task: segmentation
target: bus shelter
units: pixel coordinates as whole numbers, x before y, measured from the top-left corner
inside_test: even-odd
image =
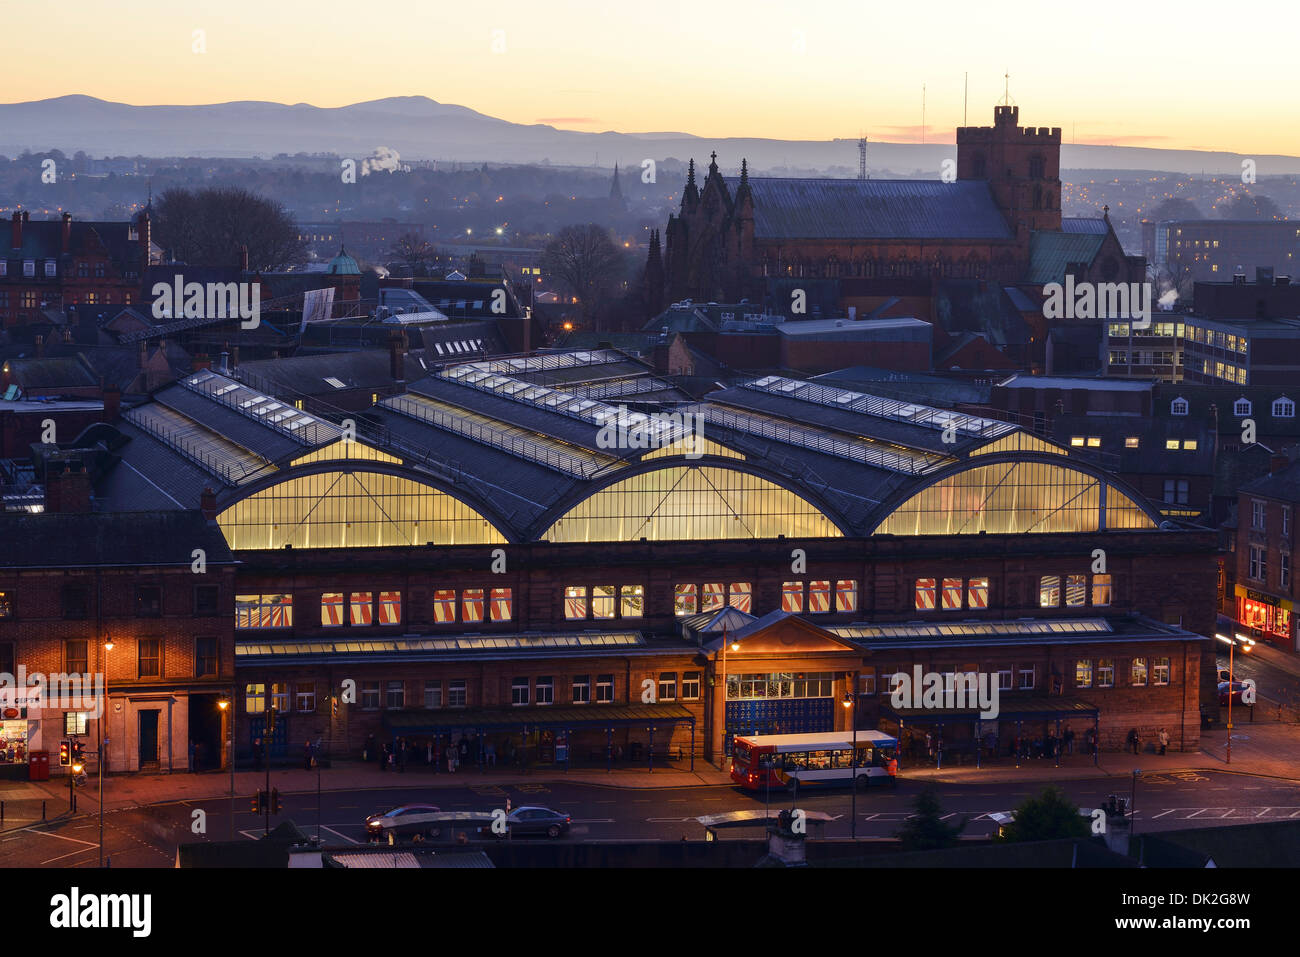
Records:
[[[557,742],[562,734],[566,743],[562,755],[559,746],[555,747],[555,763],[570,769],[572,749],[567,743],[575,732],[605,730],[607,770],[612,770],[615,731],[622,729],[645,730],[649,736],[647,766],[649,771],[654,771],[656,731],[668,730],[667,742],[673,728],[684,724],[690,727],[690,770],[694,771],[695,733],[695,716],[686,706],[675,703],[603,704],[538,708],[489,708],[446,710],[417,710],[386,712],[383,719],[384,726],[394,739],[419,735],[438,735],[468,731],[477,742],[477,766],[481,771],[484,765],[485,743],[488,735],[518,733],[525,736],[534,731],[553,731]]]
[[[1085,701],[1047,696],[1034,696],[1007,700],[994,718],[982,718],[979,707],[925,708],[895,708],[886,697],[881,707],[881,715],[898,723],[897,737],[901,740],[907,727],[936,729],[938,739],[937,766],[942,768],[944,728],[965,727],[971,728],[976,767],[981,766],[981,742],[986,735],[993,734],[1000,740],[999,725],[1009,725],[1014,728],[1016,740],[1023,740],[1024,726],[1051,728],[1054,724],[1057,742],[1062,739],[1062,728],[1068,722],[1091,722],[1093,733],[1092,754],[1095,766],[1098,762],[1099,708]],[[1060,766],[1061,749],[1058,744],[1055,754],[1056,767]],[[1018,768],[1021,756],[1021,748],[1014,749]]]

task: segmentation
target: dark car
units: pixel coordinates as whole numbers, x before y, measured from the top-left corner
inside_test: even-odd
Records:
[[[406,804],[380,814],[372,814],[366,818],[366,831],[368,839],[372,841],[385,841],[391,845],[401,838],[411,838],[417,840],[427,837],[437,838],[441,832],[441,824],[430,817],[439,814],[439,808],[428,804]]]
[[[514,809],[506,818],[509,829],[507,833],[512,836],[544,835],[555,840],[570,831],[571,817],[565,813],[542,807],[528,806]],[[483,829],[486,833],[505,838],[506,834],[496,834],[490,827]]]

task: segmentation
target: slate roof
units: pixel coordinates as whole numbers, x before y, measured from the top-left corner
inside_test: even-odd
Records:
[[[1030,261],[1028,273],[1024,279],[1025,283],[1040,284],[1064,281],[1067,268],[1071,263],[1091,264],[1100,250],[1106,237],[1106,233],[1086,232],[1074,232],[1034,231],[1030,239]]]
[[[1295,463],[1280,471],[1255,480],[1242,486],[1239,491],[1292,502],[1300,502],[1300,463]]]
[[[75,514],[11,512],[0,513],[0,540],[12,546],[0,550],[0,568],[65,568],[101,565],[190,565],[193,560],[192,551],[196,548],[205,549],[208,564],[231,564],[234,559],[218,527],[210,524],[197,511]]]
[[[934,181],[777,178],[750,177],[749,182],[753,197],[755,238],[760,239],[974,239],[1007,241],[1014,238],[985,181]]]
[[[1109,223],[1105,218],[1085,217],[1062,217],[1062,232],[1080,234],[1106,235],[1109,231]]]

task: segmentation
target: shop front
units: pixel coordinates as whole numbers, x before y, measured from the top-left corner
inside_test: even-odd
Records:
[[[1237,585],[1235,589],[1236,599],[1236,620],[1245,629],[1264,640],[1284,645],[1290,649],[1294,647],[1293,614],[1292,600],[1271,595]]]

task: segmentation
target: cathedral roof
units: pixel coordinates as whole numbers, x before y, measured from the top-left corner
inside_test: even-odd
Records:
[[[756,239],[942,239],[1009,240],[1014,238],[985,181],[940,181],[774,178],[748,177],[754,204],[754,227]]]

